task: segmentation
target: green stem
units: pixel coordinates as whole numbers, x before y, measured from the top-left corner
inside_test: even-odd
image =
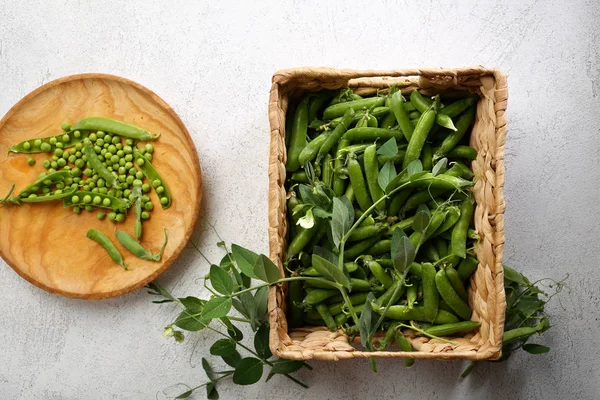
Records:
[[[250,323],[252,322],[248,319],[231,316],[226,317],[230,320],[240,322],[246,323]]]
[[[186,392],[194,391],[198,389],[206,386],[211,383],[215,383],[229,376],[233,375],[233,371],[231,372],[229,372],[215,379],[190,389],[187,391]]]
[[[336,283],[323,278],[313,277],[296,276],[294,277],[283,278],[271,283],[266,283],[251,287],[231,294],[230,297],[236,297],[242,294],[247,292],[256,290],[263,287],[270,286],[280,283],[294,281],[317,281],[321,282],[325,281],[333,286],[341,287],[342,286]]]
[[[411,321],[411,325],[407,325],[403,323],[398,323],[398,327],[404,327],[413,330],[422,334],[423,335],[433,339],[436,339],[445,343],[456,345],[456,342],[455,342],[445,339],[439,337],[434,335],[432,335],[414,325],[413,321]]]
[[[345,302],[348,308],[349,312],[352,317],[352,318],[357,326],[360,326],[360,322],[358,317],[355,311],[352,303],[344,287],[340,287],[340,291]]]
[[[191,240],[189,241],[196,250],[205,260],[209,265],[213,265],[202,252],[195,243]]]

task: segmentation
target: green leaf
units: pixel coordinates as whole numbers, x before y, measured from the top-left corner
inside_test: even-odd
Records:
[[[333,202],[333,211],[331,225],[331,229],[332,237],[335,247],[338,248],[340,244],[341,240],[351,227],[354,220],[354,210],[350,201],[347,197],[344,196],[340,197],[334,197]]]
[[[346,276],[343,271],[329,261],[313,253],[312,259],[312,263],[314,268],[325,278],[329,280],[337,283],[343,286],[348,289],[350,289],[350,281]]]
[[[308,209],[304,216],[299,219],[298,220],[297,225],[299,225],[303,228],[305,229],[309,229],[313,227],[315,223],[315,220],[313,214],[312,209]]]
[[[180,301],[187,311],[192,314],[201,313],[203,309],[206,302],[206,300],[202,300],[195,297],[189,296],[185,298],[179,298]]]
[[[376,315],[372,308],[372,303],[375,299],[374,295],[371,291],[368,295],[364,306],[359,319],[359,330],[361,342],[362,346],[367,350],[371,351],[373,346],[372,343],[372,337],[373,335],[372,330],[376,322]]]
[[[275,361],[274,360],[271,370],[268,375],[266,381],[269,381],[274,375],[279,374],[287,375],[296,372],[301,369],[304,365],[304,361],[294,360],[290,360],[280,359]]]
[[[212,382],[211,382],[206,386],[207,398],[207,399],[212,400],[217,400],[219,399],[219,395],[214,383]]]
[[[259,328],[255,335],[254,340],[254,346],[256,351],[260,358],[266,360],[273,356],[269,347],[269,324],[262,324]]]
[[[395,156],[398,152],[398,148],[396,140],[393,136],[392,138],[387,141],[381,146],[379,148],[376,153],[383,156],[391,157]]]
[[[219,265],[222,269],[226,271],[230,271],[233,266],[232,262],[231,261],[231,256],[230,254],[226,254],[221,260]]]
[[[540,345],[539,344],[527,343],[522,346],[524,350],[531,354],[542,354],[550,352],[550,348],[546,346]]]
[[[385,192],[389,184],[396,176],[396,169],[393,162],[389,159],[383,166],[379,172],[377,180],[380,187]]]
[[[528,284],[525,277],[521,274],[515,270],[509,267],[504,265],[504,279],[509,281],[518,283],[519,284],[527,286]]]
[[[448,159],[446,158],[442,158],[435,164],[432,170],[432,175],[435,176],[446,171],[448,163]]]
[[[257,278],[253,271],[254,266],[259,255],[236,244],[232,244],[232,256],[239,269],[243,272],[242,273],[251,278]]]
[[[214,371],[207,360],[205,359],[207,358],[202,357],[202,366],[207,376],[210,381],[214,380]]]
[[[248,311],[248,319],[250,319],[252,329],[255,330],[258,324],[257,317],[257,308],[254,296],[249,292],[245,292],[240,295],[239,298],[247,311]]]
[[[244,305],[240,300],[236,298],[232,298],[232,304],[235,309],[246,318],[250,318],[247,310]]]
[[[239,341],[243,340],[243,333],[234,325],[231,322],[227,317],[224,317],[220,319],[223,321],[227,328],[228,335],[234,340],[239,342]]]
[[[229,356],[223,356],[221,357],[225,363],[234,368],[236,368],[242,358],[238,351],[237,350]]]
[[[262,321],[266,320],[267,316],[268,306],[268,293],[269,287],[261,287],[255,292],[254,297],[254,301],[256,309],[256,318],[258,321]]]
[[[416,173],[411,176],[410,175],[409,181],[412,182],[424,176],[430,174],[426,171],[421,171]]]
[[[417,173],[419,173],[423,171],[423,166],[421,161],[417,159],[417,160],[412,161],[407,167],[407,173],[409,178],[413,175]]]
[[[168,299],[173,301],[174,299],[170,293],[160,285],[157,283],[153,281],[146,285],[146,287],[156,292],[154,293],[150,293],[153,294],[158,294]]]
[[[206,327],[206,323],[201,319],[201,313],[195,313],[184,310],[177,318],[174,323],[174,325],[184,330],[189,331],[198,331],[203,329]]]
[[[215,265],[211,265],[210,270],[210,278],[211,284],[216,291],[222,294],[226,295],[230,295],[233,291],[233,282],[229,274],[224,270],[220,267]]]
[[[252,357],[248,357],[241,360],[237,365],[233,374],[233,382],[239,385],[250,385],[255,383],[259,381],[262,376],[263,372],[263,365],[262,361],[256,358]]]
[[[231,356],[236,349],[236,344],[235,340],[223,338],[225,339],[220,339],[215,342],[210,348],[210,354],[216,356]]]
[[[257,259],[253,269],[254,273],[258,279],[271,284],[279,280],[281,277],[279,269],[269,258],[262,254],[260,254]]]
[[[431,215],[428,209],[425,205],[420,205],[415,214],[412,226],[413,230],[417,232],[423,232],[427,227],[429,223]]]
[[[183,399],[187,398],[192,394],[194,390],[192,389],[181,394],[174,398],[177,399]]]
[[[337,256],[335,254],[328,250],[324,248],[319,246],[315,246],[313,249],[313,254],[315,254],[327,260],[334,265],[338,265],[337,264],[339,260]]]
[[[216,297],[211,299],[205,304],[203,312],[201,317],[203,321],[209,321],[214,318],[219,318],[227,316],[232,306],[232,302],[231,298],[221,297]]]
[[[396,228],[393,233],[392,237],[391,252],[394,268],[398,271],[402,273],[409,267],[414,260],[416,255],[416,252],[414,247],[402,229]]]

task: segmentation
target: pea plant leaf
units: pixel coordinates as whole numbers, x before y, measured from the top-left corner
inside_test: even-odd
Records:
[[[339,197],[334,197],[333,202],[333,211],[331,223],[331,230],[333,242],[336,248],[338,248],[342,239],[351,227],[354,220],[354,209],[349,199],[344,196]]]
[[[227,316],[232,306],[232,302],[231,298],[227,297],[216,297],[211,299],[205,304],[201,317],[202,321],[207,323],[211,320],[215,318],[219,318]]]
[[[214,380],[214,371],[206,358],[202,357],[202,366],[207,376],[210,381]]]
[[[231,355],[227,356],[221,356],[221,357],[225,363],[234,368],[236,368],[242,359],[242,358],[238,351],[236,349]]]
[[[240,300],[236,298],[232,298],[232,304],[235,309],[246,318],[249,318],[249,313],[245,306]]]
[[[395,137],[393,137],[387,141],[381,146],[379,148],[376,153],[383,156],[391,157],[395,156],[398,152],[398,148],[397,143]]]
[[[216,265],[211,265],[210,270],[210,280],[212,285],[215,290],[221,294],[226,295],[230,295],[233,290],[233,282],[229,274],[224,270],[220,267]]]
[[[219,395],[217,390],[215,386],[215,383],[211,382],[207,384],[206,389],[207,395],[207,399],[212,400],[217,400],[219,399]]]
[[[432,170],[432,175],[435,176],[446,171],[448,163],[448,159],[446,158],[442,158],[435,164]]]
[[[391,252],[394,268],[402,274],[411,265],[415,258],[416,252],[414,247],[402,229],[396,228],[393,233],[391,247]]]
[[[421,161],[417,159],[417,160],[412,161],[407,167],[407,173],[409,178],[413,175],[419,173],[423,171],[423,166]]]
[[[255,292],[254,297],[254,301],[256,312],[256,320],[261,321],[266,320],[268,308],[268,287],[261,287]]]
[[[255,264],[258,257],[258,254],[255,253],[236,244],[232,244],[232,256],[239,269],[241,270],[243,274],[251,278],[258,279],[253,270]]]
[[[225,338],[216,341],[209,349],[211,355],[218,356],[231,356],[236,349],[236,343],[234,340]]]
[[[279,269],[269,258],[262,254],[260,254],[257,259],[254,266],[253,271],[255,275],[258,279],[271,284],[279,280],[281,278]]]
[[[235,341],[239,341],[243,340],[243,334],[236,326],[232,324],[228,317],[223,317],[219,319],[226,325],[228,335]]]
[[[381,189],[385,191],[389,184],[396,176],[396,169],[392,161],[388,160],[383,166],[379,172],[377,180],[379,185]]]
[[[429,172],[425,171],[419,171],[421,172],[414,173],[414,174],[410,176],[409,181],[412,182],[416,181],[416,180],[425,176],[429,174]]]
[[[292,360],[280,359],[273,362],[273,365],[266,379],[268,381],[277,374],[290,374],[298,371],[304,366],[304,362],[297,360]]]
[[[329,261],[313,253],[312,258],[312,262],[313,266],[324,278],[337,283],[343,286],[348,289],[350,289],[350,282],[344,272],[335,265]]]
[[[297,226],[298,225],[305,229],[309,229],[313,227],[315,223],[315,219],[314,218],[312,209],[308,209],[303,217],[299,218],[297,222]]]
[[[228,272],[230,271],[233,266],[232,262],[231,261],[231,254],[226,254],[221,260],[219,264],[220,267],[224,270]]]
[[[251,292],[246,292],[239,296],[240,300],[244,305],[248,313],[248,319],[250,319],[252,329],[255,330],[258,325],[257,314],[257,309],[255,299]]]
[[[431,216],[429,209],[424,205],[420,205],[417,210],[414,217],[412,227],[415,232],[422,232],[425,230],[429,223]]]
[[[550,348],[546,346],[540,345],[539,344],[527,343],[522,346],[523,350],[524,350],[531,354],[542,354],[550,352]]]
[[[324,248],[319,246],[315,246],[313,249],[313,254],[315,254],[327,260],[334,265],[338,265],[337,264],[339,260],[337,256],[335,254],[328,250]]]
[[[198,331],[203,329],[206,327],[206,323],[202,318],[201,312],[194,312],[187,310],[182,311],[176,319],[173,324],[178,327],[184,330],[189,331]]]
[[[254,347],[256,351],[260,358],[266,360],[273,356],[269,347],[269,324],[262,324],[257,331],[254,338]]]
[[[193,389],[191,389],[181,394],[174,398],[177,399],[182,399],[189,398],[193,392]]]
[[[375,299],[374,293],[370,292],[367,297],[365,304],[359,318],[359,330],[361,342],[362,346],[369,351],[373,351],[372,336],[373,335],[372,331],[377,319],[377,317],[372,307],[372,303]]]
[[[206,300],[202,300],[192,296],[190,296],[183,298],[179,298],[179,300],[185,308],[189,313],[201,313],[206,303]]]
[[[263,372],[263,362],[255,357],[246,357],[237,363],[237,365],[233,374],[233,382],[239,385],[250,385],[255,383],[259,381],[262,376]]]

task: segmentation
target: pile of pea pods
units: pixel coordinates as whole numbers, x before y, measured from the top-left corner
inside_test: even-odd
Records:
[[[435,335],[461,334],[476,329],[480,323],[470,321],[471,313],[468,303],[468,282],[478,263],[474,255],[477,236],[472,228],[475,204],[470,189],[474,184],[474,176],[466,164],[477,157],[477,151],[469,145],[470,130],[475,119],[478,96],[463,91],[429,97],[416,90],[404,94],[395,86],[367,97],[361,97],[348,88],[339,91],[325,90],[305,96],[288,110],[286,122],[288,223],[289,233],[285,265],[292,276],[321,277],[311,262],[314,249],[324,249],[338,257],[343,254],[333,241],[332,199],[345,196],[352,205],[356,220],[363,217],[344,243],[343,264],[351,284],[349,299],[359,316],[370,292],[377,299],[369,306],[378,313],[385,313],[384,327],[404,322]],[[338,290],[320,280],[290,281],[287,319],[290,326],[323,325],[333,331],[343,327],[349,332],[358,330],[348,313],[348,304]],[[391,253],[392,235],[397,228],[403,230],[417,252],[405,279],[398,279]],[[398,329],[389,329],[390,335],[406,350],[407,345]],[[388,301],[393,305],[385,311]]]
[[[151,163],[155,147],[150,143],[143,144],[139,142],[156,140],[160,135],[154,135],[139,127],[117,120],[101,117],[89,117],[79,121],[72,126],[68,122],[61,125],[61,133],[53,136],[29,139],[10,147],[9,152],[22,154],[51,153],[50,158],[41,162],[45,169],[36,180],[21,190],[17,195],[10,197],[14,188],[0,202],[18,205],[24,203],[36,203],[61,200],[65,208],[71,208],[77,215],[83,211],[97,211],[97,218],[101,220],[107,217],[112,222],[120,223],[125,220],[128,210],[133,207],[135,216],[134,233],[138,241],[142,235],[142,221],[149,219],[154,206],[148,193],[154,188],[162,208],[167,209],[171,203],[171,194],[165,182]],[[97,241],[110,253],[115,262],[125,267],[122,259],[110,241],[101,231],[91,229],[87,236]],[[121,243],[139,257],[159,261],[150,253],[141,251],[137,242],[121,232],[117,237]],[[36,159],[29,157],[27,163],[31,166],[36,165]]]

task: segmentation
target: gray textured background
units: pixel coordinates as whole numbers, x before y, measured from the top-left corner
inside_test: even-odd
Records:
[[[598,181],[600,142],[600,27],[600,7],[596,1],[576,1],[412,2],[385,1],[367,7],[365,1],[328,2],[266,1],[245,2],[83,1],[51,1],[45,2],[0,0],[0,116],[28,92],[49,81],[73,73],[102,72],[125,76],[151,88],[175,108],[192,134],[203,167],[205,219],[215,224],[223,238],[267,252],[267,171],[268,137],[267,104],[271,74],[279,68],[307,65],[381,69],[426,66],[454,67],[477,64],[500,67],[509,75],[508,139],[506,149],[506,236],[505,261],[535,279],[545,277],[560,279],[569,272],[571,289],[549,307],[554,327],[540,342],[553,348],[546,356],[517,356],[507,364],[482,365],[462,384],[457,379],[464,365],[459,362],[419,362],[408,371],[397,361],[379,362],[379,374],[370,373],[366,360],[334,363],[314,362],[315,371],[301,374],[311,389],[303,390],[280,378],[246,388],[227,383],[220,388],[222,398],[354,399],[363,398],[480,399],[484,398],[595,399],[600,397],[598,353],[600,214]],[[107,301],[87,302],[52,296],[20,279],[6,264],[0,261],[0,303],[0,399],[147,399],[178,381],[197,385],[205,380],[198,361],[214,338],[206,333],[191,335],[182,346],[161,337],[162,329],[176,315],[174,306],[154,306],[144,290]],[[198,280],[209,267],[190,247],[159,281],[177,294],[205,295]],[[200,222],[194,237],[212,260],[220,257],[214,236]]]

